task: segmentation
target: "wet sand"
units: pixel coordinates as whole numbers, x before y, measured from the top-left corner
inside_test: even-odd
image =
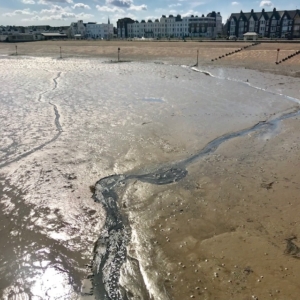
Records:
[[[1,227],[1,234],[7,242],[1,253],[1,291],[4,299],[12,299],[13,295],[71,299],[79,299],[81,282],[90,272],[85,266],[93,258],[93,247],[105,222],[106,214],[102,207],[91,199],[90,186],[103,177],[115,174],[146,174],[193,156],[214,139],[298,109],[299,87],[299,79],[242,69],[228,68],[203,64],[199,68],[211,72],[216,78],[183,67],[145,63],[105,64],[95,60],[75,59],[60,60],[45,58],[18,58],[1,59],[2,68],[1,80],[6,83],[1,93],[2,119],[1,164],[1,203],[6,224]],[[261,130],[225,142],[212,153],[187,166],[188,175],[177,183],[157,186],[133,178],[119,190],[119,211],[128,218],[131,229],[131,241],[127,246],[128,260],[121,270],[121,283],[132,300],[147,291],[154,299],[185,299],[193,297],[200,299],[266,299],[272,295],[273,299],[297,299],[299,288],[296,277],[299,272],[297,247],[290,247],[286,254],[287,239],[299,236],[298,214],[299,150],[299,116],[280,122],[268,130]],[[57,121],[57,112],[62,131],[58,138],[47,144],[60,130]],[[135,277],[136,261],[141,275]],[[300,247],[300,241],[292,241]]]

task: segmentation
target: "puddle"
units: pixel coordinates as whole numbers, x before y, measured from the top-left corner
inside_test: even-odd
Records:
[[[150,97],[143,98],[143,101],[150,102],[159,103],[161,103],[166,102],[164,100],[160,98],[151,97]]]

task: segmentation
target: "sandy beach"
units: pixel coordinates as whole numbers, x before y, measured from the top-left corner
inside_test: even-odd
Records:
[[[280,49],[279,60],[284,58],[300,50],[300,43],[262,43],[258,45],[213,62],[211,60],[251,44],[252,42],[237,41],[235,42],[196,42],[190,41],[184,42],[180,41],[168,42],[126,41],[84,41],[46,41],[30,43],[17,43],[19,55],[60,57],[60,47],[62,47],[63,57],[93,57],[117,59],[118,48],[121,48],[121,59],[135,61],[159,61],[177,64],[183,64],[192,65],[196,63],[197,57],[197,50],[199,50],[199,61],[200,65],[208,66],[231,67],[238,67],[287,75],[299,77],[300,54],[279,65],[275,64],[277,57],[277,49]],[[5,55],[15,54],[15,44],[0,43],[0,54]]]
[[[0,294],[3,299],[31,298],[36,299],[211,299],[268,299],[297,300],[300,290],[297,277],[300,271],[299,204],[300,54],[279,65],[275,64],[278,47],[283,58],[300,50],[300,44],[260,44],[213,62],[214,58],[250,44],[242,42],[223,43],[187,42],[136,42],[48,41],[18,44],[18,56],[13,56],[14,44],[0,44],[1,87],[0,198],[1,215]],[[121,59],[129,62],[115,63],[117,47],[121,47]],[[113,239],[100,240],[106,230]],[[58,59],[60,44],[63,48],[63,59]],[[200,64],[193,69],[198,51]],[[102,180],[110,175],[116,183]]]

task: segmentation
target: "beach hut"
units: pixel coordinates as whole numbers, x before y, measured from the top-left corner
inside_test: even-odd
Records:
[[[258,36],[259,35],[255,32],[248,32],[244,34],[244,41],[251,40],[256,41]]]

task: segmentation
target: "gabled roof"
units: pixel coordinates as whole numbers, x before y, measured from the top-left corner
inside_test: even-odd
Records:
[[[232,13],[229,19],[235,19],[237,22],[237,18],[238,19],[240,14],[238,13]]]
[[[241,11],[239,15],[238,20],[243,19],[243,21],[247,21],[247,16]]]
[[[255,21],[260,20],[262,16],[263,16],[265,20],[269,20],[270,18],[274,16],[278,20],[282,18],[285,14],[290,18],[292,19],[296,17],[298,14],[300,17],[300,10],[293,10],[287,11],[283,10],[277,11],[275,7],[273,10],[274,11],[270,11],[266,12],[263,8],[261,12],[254,12],[252,9],[251,12],[246,12],[245,14],[242,10],[240,13],[232,13],[229,18],[229,20],[234,19],[237,21],[241,18],[245,21],[250,19],[252,15]]]
[[[276,8],[274,8],[272,13],[270,17],[271,18],[275,17],[276,20],[279,20],[281,17],[281,12],[283,11],[277,11]]]
[[[248,20],[249,20],[252,16],[254,20],[257,21],[259,18],[261,14],[261,12],[254,12],[254,10],[252,9],[249,17]]]
[[[287,11],[287,12],[292,20],[293,19],[298,15],[299,17],[300,15],[300,10],[296,9],[298,10]]]

